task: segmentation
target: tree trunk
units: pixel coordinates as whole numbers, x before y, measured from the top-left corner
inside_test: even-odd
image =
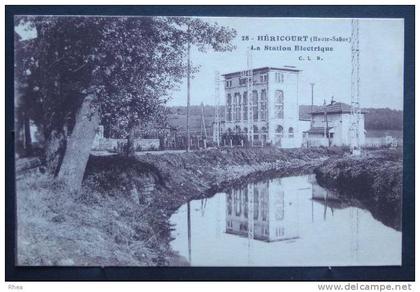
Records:
[[[125,153],[127,157],[134,157],[135,155],[134,138],[135,140],[135,130],[136,130],[134,126],[132,126],[129,131],[128,137],[127,138],[126,153]]]
[[[32,143],[30,127],[30,121],[26,112],[24,114],[24,141],[25,155],[27,156],[31,156],[32,154]]]
[[[47,169],[47,171],[50,175],[57,176],[62,160],[64,154],[66,141],[64,131],[53,130],[46,141],[45,154],[45,158]]]
[[[93,108],[92,103],[94,99],[94,95],[88,95],[85,99],[79,111],[76,116],[74,128],[67,142],[67,146],[65,152],[58,176],[63,179],[70,190],[79,190],[81,186],[85,170],[89,157],[95,134],[100,122],[98,111]]]

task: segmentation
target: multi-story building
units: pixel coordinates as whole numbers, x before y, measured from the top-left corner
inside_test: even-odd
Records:
[[[299,128],[299,97],[298,86],[300,70],[293,67],[276,68],[270,67],[264,67],[247,71],[224,74],[225,87],[225,122],[224,129],[225,133],[240,134],[248,138],[248,141],[254,144],[263,144],[270,143],[279,147],[286,148],[300,147],[302,142],[302,132]],[[252,96],[247,92],[252,90]]]

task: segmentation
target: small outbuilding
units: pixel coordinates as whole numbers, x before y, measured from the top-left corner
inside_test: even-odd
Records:
[[[355,131],[352,125],[352,113],[351,106],[345,103],[333,101],[329,104],[318,108],[311,113],[311,125],[308,131],[304,131],[304,145],[308,147],[319,146],[350,146],[352,140],[355,135]],[[366,133],[365,128],[365,111],[362,111],[359,117],[359,144],[364,146]]]

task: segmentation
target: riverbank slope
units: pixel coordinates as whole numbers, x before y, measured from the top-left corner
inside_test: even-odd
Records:
[[[17,181],[18,265],[132,266],[187,265],[186,261],[171,251],[169,218],[178,207],[192,199],[207,197],[229,186],[271,175],[290,175],[310,172],[328,157],[342,157],[344,153],[341,149],[298,149],[282,150],[274,148],[229,148],[183,153],[151,154],[140,155],[135,158],[115,157],[91,157],[86,170],[82,191],[75,193],[68,193],[60,182],[38,173],[27,175]]]
[[[401,230],[402,177],[403,176],[402,149],[388,150],[371,151],[360,157],[349,156],[339,159],[328,159],[319,166],[314,169],[317,181],[322,186],[334,190],[344,199],[351,200],[356,200],[362,204],[362,206],[371,212],[373,216],[385,224],[397,230]]]

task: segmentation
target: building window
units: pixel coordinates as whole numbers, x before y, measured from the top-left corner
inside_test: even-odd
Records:
[[[257,188],[258,187],[254,187],[254,195],[253,193],[254,197],[254,220],[258,220],[259,216],[259,192]]]
[[[266,121],[267,119],[267,103],[261,103],[261,119],[262,121]]]
[[[237,93],[235,93],[233,97],[232,110],[232,117],[231,121],[235,121],[236,120],[236,116],[237,100]]]
[[[278,199],[275,203],[275,219],[278,221],[282,221],[284,218],[284,191],[280,191],[279,195],[278,193],[279,198]]]
[[[238,93],[238,97],[237,112],[237,120],[240,121],[242,117],[241,116],[242,99],[240,93]]]
[[[240,231],[248,231],[248,224],[246,223],[240,223]]]
[[[241,97],[240,93],[235,93],[234,98],[234,116],[236,121],[239,121],[241,118]]]
[[[289,126],[288,133],[289,138],[295,137],[294,136],[294,130],[291,126],[290,128]]]
[[[253,92],[253,118],[254,120],[258,120],[258,93],[255,89]]]
[[[232,213],[232,194],[228,193],[227,198],[228,211],[228,215],[231,215]]]
[[[261,91],[261,102],[266,102],[267,100],[266,90],[264,89],[262,90]]]
[[[247,92],[244,92],[243,95],[243,120],[248,120],[248,103]]]
[[[232,101],[231,94],[228,94],[227,97],[227,103],[229,107],[232,103]]]
[[[267,74],[263,74],[261,75],[260,76],[260,83],[268,82],[267,81],[268,79]]]
[[[262,133],[267,133],[267,128],[266,127],[262,127],[261,130]]]
[[[228,94],[227,97],[227,117],[226,117],[228,122],[232,121],[232,99],[231,94]]]
[[[253,105],[258,105],[258,93],[255,89],[253,92],[252,102],[253,100]]]
[[[262,121],[266,121],[267,119],[268,112],[267,109],[267,98],[266,91],[264,88],[261,92],[260,102],[261,104],[260,109],[261,111],[260,116]]]
[[[282,90],[276,90],[275,95],[275,103],[276,117],[279,119],[283,119],[284,117],[284,94]]]
[[[232,87],[232,80],[227,80],[226,83],[226,87],[228,88]]]
[[[283,104],[284,102],[284,94],[282,90],[276,90],[276,104]]]
[[[284,235],[284,227],[279,227],[277,228],[276,229],[276,236],[279,237],[283,237]]]
[[[244,86],[242,85],[246,85],[247,81],[247,79],[245,78],[240,78],[239,81],[239,85]]]
[[[283,137],[283,127],[280,125],[278,125],[276,129],[276,134],[280,136],[281,137]]]
[[[278,83],[283,83],[284,81],[284,74],[279,72],[276,72],[275,75],[275,81]]]
[[[241,195],[240,191],[238,191],[234,190],[234,198],[235,214],[236,216],[240,216],[241,214]]]
[[[246,187],[243,191],[244,199],[244,208],[243,206],[244,214],[245,218],[248,218],[248,191]]]

